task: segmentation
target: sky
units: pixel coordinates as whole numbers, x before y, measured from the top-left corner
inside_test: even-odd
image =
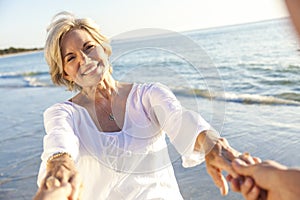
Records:
[[[61,11],[66,11],[74,13],[77,17],[89,17],[96,21],[99,25],[103,33],[110,38],[114,36],[125,32],[143,28],[154,28],[165,29],[178,32],[245,23],[287,17],[288,13],[283,0],[104,0],[4,0],[0,0],[0,49],[11,47],[22,47],[26,48],[43,47],[46,36],[46,29],[54,15]]]

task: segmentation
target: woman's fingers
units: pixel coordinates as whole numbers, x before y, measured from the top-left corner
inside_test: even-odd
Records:
[[[237,157],[239,153],[235,150],[230,147],[226,139],[222,138],[220,138],[216,143],[209,153],[206,156],[206,164],[208,173],[212,178],[216,186],[219,188],[222,195],[226,195],[228,192],[228,185],[226,180],[222,174],[223,170],[230,174],[232,178],[238,178],[239,176],[234,170],[231,164],[231,160],[232,160]]]
[[[221,178],[222,186],[220,188],[221,195],[225,196],[226,195],[228,194],[228,189],[229,191],[228,186],[228,184],[226,180],[222,174],[221,173]]]
[[[52,177],[56,178],[61,184],[66,183],[68,183],[71,178],[75,172],[70,170],[70,169],[67,168],[63,165],[59,165],[61,166],[56,166],[52,168],[48,171],[48,173],[47,177]],[[45,178],[47,179],[49,178]]]
[[[69,199],[75,200],[79,200],[80,199],[82,183],[80,178],[77,172],[74,170],[68,168],[64,165],[56,165],[49,169],[49,170],[44,183],[46,189],[50,190],[54,188],[58,189],[62,191],[64,190],[59,186],[63,186],[69,185],[71,189],[71,191],[68,195]]]
[[[231,161],[235,158],[237,158],[233,155],[237,154],[235,150],[228,146],[225,145],[227,145],[227,141],[225,139],[221,138],[215,145],[212,149],[206,156],[206,161],[207,165],[211,165],[221,171],[225,170],[226,171],[235,178],[239,177],[238,176],[238,175],[234,170],[231,164]]]
[[[207,166],[207,171],[208,173],[212,178],[216,186],[219,188],[222,195],[227,195],[228,191],[228,185],[225,178],[224,177],[219,169],[215,168],[211,166]]]
[[[76,171],[75,169],[75,165],[74,161],[70,158],[70,156],[66,154],[63,154],[58,157],[54,157],[50,160],[48,160],[47,165],[47,171],[49,176],[53,176],[58,179],[61,183],[65,183],[69,182],[70,178],[73,176]]]
[[[238,175],[234,169],[233,168],[230,161],[229,162],[226,158],[222,157],[224,156],[216,155],[213,159],[207,162],[208,163],[212,165],[214,167],[220,170],[220,171],[224,171],[223,170],[230,174],[233,178],[237,178],[238,176]]]
[[[222,173],[223,170],[228,173],[227,179],[231,184],[232,190],[237,192],[241,192],[250,200],[257,198],[261,190],[255,185],[254,181],[250,178],[246,180],[242,175],[247,176],[249,172],[245,172],[242,166],[254,165],[261,162],[260,158],[253,157],[248,153],[241,154],[237,151],[231,147],[229,145],[226,139],[222,138],[219,138],[215,145],[211,150],[206,156],[207,169],[214,182],[220,189],[222,195],[226,195],[228,191],[228,186],[226,181]],[[236,162],[240,162],[241,167],[237,166],[237,163],[232,164],[233,159]]]

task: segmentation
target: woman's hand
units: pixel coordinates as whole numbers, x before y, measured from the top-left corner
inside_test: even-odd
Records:
[[[231,163],[231,161],[235,158],[239,157],[240,153],[234,149],[230,147],[226,139],[224,138],[219,138],[214,145],[211,150],[207,153],[206,154],[205,158],[206,162],[206,168],[208,173],[212,178],[216,186],[219,188],[222,195],[227,195],[228,191],[228,185],[226,180],[222,173],[223,170],[227,171],[229,174],[235,178],[238,178],[238,174],[233,170]]]
[[[234,149],[229,145],[228,141],[224,138],[217,138],[213,131],[207,131],[198,135],[197,139],[198,145],[195,146],[195,148],[200,147],[204,150],[206,155],[205,158],[206,164],[206,168],[208,173],[212,178],[216,186],[219,188],[222,195],[227,195],[228,191],[228,185],[226,180],[221,171],[226,171],[232,178],[237,179],[241,178],[234,170],[231,163],[235,158],[239,158],[243,160],[247,163],[255,163],[260,160],[251,157],[248,153],[242,154]]]
[[[53,178],[55,177],[51,177],[47,179],[44,179],[41,186],[37,192],[33,200],[54,200],[52,199],[59,200],[69,200],[69,198],[72,192],[72,187],[70,183],[64,184],[61,185],[57,178]]]
[[[81,186],[81,182],[78,173],[75,173],[71,181],[66,183],[62,183],[56,178],[52,176],[45,178],[42,183],[34,198],[34,200],[54,200],[52,199],[59,200],[79,200],[81,199],[80,194]],[[80,192],[75,192],[78,191]]]
[[[68,154],[63,154],[58,157],[53,158],[55,159],[50,159],[47,164],[47,174],[45,178],[44,185],[40,187],[44,187],[49,190],[70,184],[71,186],[71,193],[68,197],[70,198],[68,199],[76,200],[80,199],[80,196],[82,187],[82,183],[80,178],[77,172],[74,161],[71,158]]]

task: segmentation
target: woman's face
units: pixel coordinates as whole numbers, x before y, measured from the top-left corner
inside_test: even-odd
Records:
[[[61,42],[61,47],[63,68],[65,73],[64,78],[70,81],[74,81],[74,82],[82,87],[82,88],[95,86],[103,80],[104,76],[109,70],[109,66],[108,57],[103,48],[100,44],[98,44],[88,32],[82,29],[74,29],[67,33],[63,38]]]

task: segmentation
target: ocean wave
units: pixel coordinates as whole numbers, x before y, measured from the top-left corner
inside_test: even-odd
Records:
[[[272,74],[283,73],[300,73],[300,66],[296,64],[284,64],[265,62],[242,62],[244,63],[239,63],[237,66],[245,68],[246,66],[247,70],[257,72],[264,72]]]
[[[0,73],[0,78],[11,78],[28,77],[37,76],[44,75],[48,75],[49,73],[50,72],[40,71],[31,71],[27,72],[6,72]]]
[[[1,84],[0,82],[0,88],[3,89],[11,89],[26,88],[43,87],[54,87],[54,85],[53,84],[49,84],[44,82],[34,81],[28,81],[30,82],[25,82],[22,84],[18,83],[12,84]]]
[[[299,80],[293,80],[285,78],[286,79],[277,79],[276,81],[276,78],[272,79],[268,79],[270,80],[264,79],[266,80],[261,80],[258,82],[262,85],[269,85],[274,86],[272,85],[289,86],[294,86],[298,84],[299,82]],[[272,76],[274,77],[276,76]]]
[[[300,94],[293,94],[276,96],[261,95],[255,94],[239,94],[227,92],[221,93],[212,92],[204,89],[172,89],[176,95],[191,96],[189,97],[195,96],[204,98],[208,99],[212,99],[222,101],[239,103],[244,104],[253,104],[274,105],[283,105],[296,106],[300,106]]]
[[[277,97],[290,100],[296,101],[300,101],[300,93],[288,92],[284,92],[286,93],[282,93],[275,96]]]
[[[287,105],[300,106],[300,102],[297,101],[280,98],[279,98],[272,96],[267,96],[251,94],[243,94],[225,93],[225,97],[226,101],[233,102],[241,103],[246,104],[258,104],[277,105]]]
[[[49,75],[49,73],[44,71],[29,71],[27,72],[6,72],[0,73],[0,88],[13,88],[32,87],[47,87],[52,86]]]
[[[34,77],[25,77],[24,80],[26,82],[26,86],[29,87],[45,87],[49,86],[49,84],[42,81]]]

